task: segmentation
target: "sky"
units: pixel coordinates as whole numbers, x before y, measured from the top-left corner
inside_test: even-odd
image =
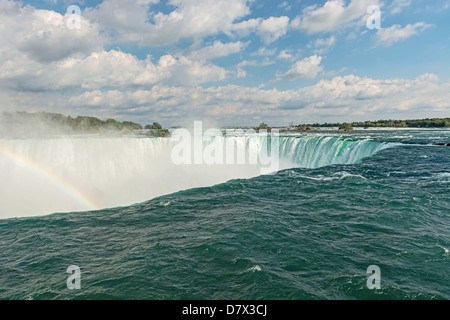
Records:
[[[412,119],[450,116],[450,0],[329,0],[321,1],[299,0],[286,1],[230,0],[91,0],[70,1],[64,0],[16,1],[0,0],[0,111],[53,112],[74,116],[83,115],[133,121],[144,125],[157,121],[165,126],[184,125],[195,120],[207,120],[222,126],[243,125],[255,126],[263,122],[273,126],[304,123],[344,122],[386,119]]]

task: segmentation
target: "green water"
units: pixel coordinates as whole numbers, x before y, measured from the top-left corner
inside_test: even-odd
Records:
[[[189,189],[131,206],[98,211],[56,214],[42,217],[0,220],[0,299],[422,299],[450,299],[450,245],[450,148],[432,144],[450,140],[450,131],[379,131],[353,134],[348,140],[320,137],[313,149],[306,141],[316,135],[283,141],[285,156],[303,167],[286,169],[275,174],[235,180],[209,187]],[[66,269],[70,264],[81,267],[81,290],[68,290],[66,283],[68,276]],[[381,288],[370,290],[367,286],[367,268],[372,265],[380,266]],[[364,159],[358,158],[357,145],[367,140]]]

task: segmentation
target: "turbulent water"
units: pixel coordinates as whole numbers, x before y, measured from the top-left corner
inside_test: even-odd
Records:
[[[256,177],[265,171],[272,172],[297,166],[312,168],[337,163],[354,163],[363,158],[371,155],[386,145],[368,140],[356,140],[337,137],[306,136],[282,136],[277,138],[278,162],[272,161],[267,150],[267,161],[263,162],[258,156],[263,148],[270,149],[271,139],[264,135],[254,135],[215,137],[212,142],[206,138],[200,137],[204,146],[200,152],[200,162],[194,162],[195,150],[189,150],[192,156],[184,163],[177,163],[176,152],[179,141],[164,138],[110,137],[62,137],[50,139],[0,139],[0,163],[2,204],[0,218],[39,216],[57,212],[85,211],[129,205],[142,202],[163,195],[196,187],[210,186],[238,178],[247,178]],[[220,165],[217,161],[208,165],[205,148],[213,145],[214,141],[222,143],[224,156]],[[235,156],[227,165],[225,147],[228,141],[233,148]],[[239,149],[244,158],[239,162]],[[257,158],[252,163],[250,154]]]
[[[0,140],[0,299],[450,299],[450,147],[435,145],[450,142],[450,130],[365,130],[345,135],[334,131],[303,134],[291,134],[278,137],[280,161],[278,171],[271,174],[261,174],[261,165],[175,165],[171,153],[175,144],[168,139],[135,138],[65,137],[50,139]],[[67,267],[72,265],[81,267],[81,290],[67,289]],[[233,139],[250,150],[263,148],[269,141],[256,136],[222,138]],[[367,288],[367,268],[372,265],[380,266],[381,289]]]

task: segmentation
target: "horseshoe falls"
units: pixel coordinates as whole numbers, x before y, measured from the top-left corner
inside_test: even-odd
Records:
[[[175,164],[172,160],[172,151],[176,144],[167,138],[107,138],[89,137],[44,139],[0,140],[0,170],[3,178],[0,184],[0,190],[3,196],[3,205],[1,218],[42,215],[59,212],[83,211],[130,205],[148,200],[162,195],[196,187],[206,187],[234,179],[255,177],[260,174],[262,165],[255,162],[253,166],[248,160],[250,154],[258,155],[259,150],[267,147],[267,137],[255,136],[216,138],[231,141],[235,146],[242,145],[245,158],[241,165],[236,162],[230,164],[210,165],[205,164],[195,165],[193,161],[183,164]],[[355,163],[365,157],[370,156],[384,147],[382,143],[367,140],[353,141],[336,137],[279,137],[279,153],[280,165],[277,169],[296,167],[314,168],[337,163]],[[206,148],[208,142],[202,141]]]
[[[63,136],[44,139],[0,139],[0,299],[264,299],[450,299],[449,253],[450,243],[450,146],[450,130],[410,130],[364,130],[347,133],[328,131],[288,134],[269,138],[256,135],[218,137],[201,143],[204,151],[216,141],[244,150],[245,162],[228,163],[224,153],[222,163],[208,164],[204,153],[195,163],[195,150],[186,158],[190,163],[177,164],[173,154],[178,142],[165,138]],[[278,160],[276,168],[260,161],[251,163],[251,156],[269,148],[275,140]],[[74,265],[81,269],[81,290],[69,290],[66,285],[68,267]],[[375,264],[380,270],[380,288],[369,288],[367,269]]]

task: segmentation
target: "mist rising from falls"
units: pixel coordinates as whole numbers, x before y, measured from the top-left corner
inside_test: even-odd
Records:
[[[166,138],[150,138],[122,137],[118,138],[82,137],[64,137],[52,139],[0,139],[0,219],[15,217],[36,216],[60,212],[84,211],[119,206],[125,206],[151,199],[155,197],[191,188],[209,186],[227,181],[231,179],[256,177],[261,174],[261,164],[210,165],[206,164],[176,165],[173,160],[172,152],[176,142]],[[350,164],[372,155],[386,146],[382,143],[366,140],[347,140],[337,137],[277,137],[271,139],[279,139],[280,170],[293,167],[315,168],[332,164]],[[233,139],[233,143],[244,145],[248,153],[255,149],[266,148],[270,138],[255,135],[240,137],[221,137],[217,139]]]

